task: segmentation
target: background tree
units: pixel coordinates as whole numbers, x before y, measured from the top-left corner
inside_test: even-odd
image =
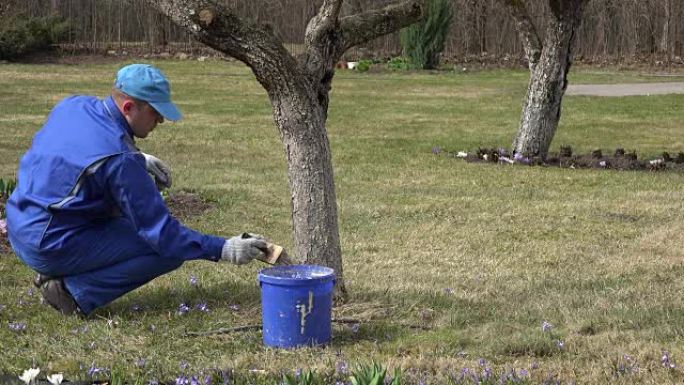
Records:
[[[684,19],[684,0],[591,0],[583,11],[583,22],[578,31],[577,41],[573,50],[577,58],[585,62],[610,64],[615,62],[632,63],[681,65],[684,61],[684,25],[678,21]],[[68,37],[60,41],[62,50],[73,52],[84,50],[103,52],[114,49],[132,54],[168,52],[172,54],[180,51],[191,54],[201,50],[203,55],[212,53],[183,30],[157,15],[158,11],[147,4],[145,0],[0,0],[0,8],[15,2],[30,17],[47,16],[54,9],[72,25]],[[502,0],[448,0],[456,12],[446,41],[442,58],[463,62],[482,62],[513,65],[523,62],[524,52],[508,9],[501,6]],[[294,54],[303,53],[303,40],[307,23],[318,12],[323,0],[216,0],[229,6],[239,17],[271,24],[280,35],[287,49]],[[364,49],[352,48],[343,56],[349,60],[357,60],[365,58],[386,59],[402,54],[399,33],[391,33],[362,44]],[[549,0],[521,0],[526,4],[530,19],[544,31],[548,17]],[[379,8],[397,0],[344,0],[341,17],[357,13],[361,10]]]
[[[548,0],[549,9],[544,40],[540,37],[534,24],[529,15],[525,0],[500,0],[507,6],[516,23],[516,27],[526,55],[530,72],[530,79],[519,128],[513,144],[513,152],[526,155],[546,157],[561,116],[561,104],[567,85],[567,75],[570,69],[572,57],[571,52],[581,20],[584,5],[589,0]]]
[[[148,2],[201,42],[241,61],[251,68],[258,81],[267,92],[273,109],[273,115],[285,149],[291,194],[294,241],[294,255],[309,262],[333,267],[337,274],[336,298],[343,299],[346,293],[343,276],[336,201],[330,148],[326,130],[329,97],[335,64],[347,49],[374,38],[397,30],[419,20],[422,15],[423,1],[412,0],[397,2],[380,9],[376,9],[341,18],[342,0],[324,0],[317,14],[308,22],[304,40],[304,53],[296,58],[285,49],[283,42],[270,25],[241,18],[230,8],[214,1],[204,0],[148,0]]]
[[[440,55],[444,49],[446,41],[451,24],[453,12],[450,0],[428,0],[428,11],[424,20],[402,30],[401,34],[401,38],[404,54],[410,58],[414,67],[421,69],[435,69],[439,66]]]

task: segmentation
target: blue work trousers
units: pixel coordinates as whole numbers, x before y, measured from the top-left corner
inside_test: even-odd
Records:
[[[24,247],[10,236],[10,241],[15,251],[22,261],[37,272],[52,277],[63,277],[66,288],[72,295],[83,312],[87,315],[94,310],[139,287],[159,276],[174,270],[182,265],[184,261],[180,259],[164,257],[157,253],[136,232],[132,224],[122,217],[118,217],[94,222],[91,226],[80,228],[73,231],[64,243],[55,248],[37,251],[31,248]]]

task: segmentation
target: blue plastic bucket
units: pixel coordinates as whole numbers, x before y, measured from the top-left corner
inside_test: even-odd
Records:
[[[334,270],[330,268],[316,265],[293,265],[289,266],[275,266],[261,270],[258,275],[262,297],[263,340],[265,345],[274,347],[285,348],[320,345],[329,343],[331,339],[331,327],[332,297],[335,280]]]

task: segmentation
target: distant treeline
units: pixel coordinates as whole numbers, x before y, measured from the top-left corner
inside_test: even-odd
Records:
[[[680,61],[684,53],[684,0],[590,0],[587,5],[575,52],[576,57],[589,61],[624,61],[639,60]],[[31,18],[56,13],[70,21],[70,32],[61,42],[66,46],[97,50],[115,50],[133,47],[154,52],[200,46],[148,6],[144,0],[1,0],[0,15],[6,21],[9,15],[22,14]],[[448,59],[460,60],[486,57],[496,60],[506,58],[516,60],[524,56],[512,19],[498,0],[452,0],[455,12],[451,30],[444,55]],[[239,13],[252,20],[272,24],[293,52],[300,50],[307,21],[316,13],[322,0],[224,0]],[[398,35],[394,34],[377,40],[348,54],[352,56],[387,57],[400,55],[401,51]],[[381,7],[392,0],[346,0],[344,12],[348,14],[365,9]],[[527,0],[528,7],[536,19],[539,30],[543,33],[543,16],[549,0]]]

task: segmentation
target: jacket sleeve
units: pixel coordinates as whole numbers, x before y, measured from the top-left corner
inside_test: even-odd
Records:
[[[139,235],[149,243],[151,247],[163,257],[168,257],[186,260],[205,259],[216,261],[220,259],[223,246],[225,242],[224,238],[203,234],[183,226],[179,221],[171,216],[160,194],[151,178],[147,173],[143,156],[138,154],[127,153],[112,157],[105,162],[104,171],[107,185],[112,198],[119,207],[123,216],[130,220]]]

